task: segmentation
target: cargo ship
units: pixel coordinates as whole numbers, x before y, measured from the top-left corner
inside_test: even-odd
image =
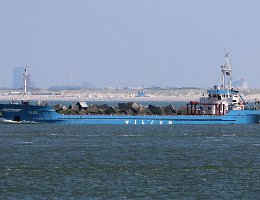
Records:
[[[103,114],[71,115],[61,114],[56,111],[53,106],[49,106],[46,104],[31,105],[27,95],[27,83],[26,85],[27,68],[25,69],[24,78],[24,95],[20,103],[0,104],[0,108],[5,122],[26,123],[41,123],[64,124],[99,124],[144,125],[163,125],[186,124],[258,124],[260,120],[260,111],[255,108],[251,108],[243,99],[238,90],[235,90],[232,86],[232,70],[227,53],[225,56],[225,63],[221,67],[222,82],[221,86],[215,86],[207,91],[207,93],[202,96],[199,101],[190,101],[187,105],[185,114],[178,113],[170,115],[164,115],[166,114],[159,115],[151,114],[147,115],[133,114]]]

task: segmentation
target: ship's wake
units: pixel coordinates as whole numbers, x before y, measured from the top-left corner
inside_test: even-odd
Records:
[[[17,121],[2,119],[4,120],[0,121],[0,123],[4,123],[17,124],[34,124],[38,122],[28,121]]]

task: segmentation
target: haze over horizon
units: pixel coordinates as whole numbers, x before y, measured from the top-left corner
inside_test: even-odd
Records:
[[[46,88],[52,85],[80,85],[84,82],[92,82],[98,86],[118,86],[122,85],[137,86],[152,86],[150,85],[181,87],[190,86],[208,88],[220,81],[220,66],[224,61],[224,49],[229,52],[233,69],[234,80],[244,79],[249,83],[249,87],[260,88],[259,74],[260,58],[260,47],[259,43],[260,31],[260,1],[254,0],[199,0],[195,1],[185,0],[180,1],[170,0],[100,0],[96,1],[82,0],[73,1],[67,0],[47,0],[43,1],[25,0],[16,0],[8,1],[2,0],[0,4],[0,25],[1,29],[0,46],[1,57],[0,62],[1,72],[0,87],[10,87],[12,83],[12,73],[14,67],[28,66],[32,78],[38,87]]]

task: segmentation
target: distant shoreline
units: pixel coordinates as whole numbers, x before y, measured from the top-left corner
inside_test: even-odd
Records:
[[[195,101],[199,101],[200,96],[180,97],[138,97],[118,98],[85,98],[69,97],[63,98],[65,97],[43,97],[31,95],[30,94],[29,99],[33,101],[107,101],[105,102],[114,101],[121,101],[123,102],[128,101],[126,102],[133,101],[152,101],[159,102],[161,101],[168,102],[185,101],[183,102]],[[0,100],[3,101],[8,101],[17,100],[21,99],[21,96],[0,96]],[[256,94],[258,95],[252,95],[246,96],[244,97],[245,101],[253,101],[256,99],[260,99],[260,94]]]
[[[174,101],[195,101],[200,99],[195,97],[188,98],[190,97],[173,97],[169,98],[159,97],[142,97],[116,98],[83,98],[69,97],[65,98],[61,97],[44,97],[44,98],[37,96],[29,96],[29,99],[33,101],[163,101],[167,102]],[[8,101],[6,100],[12,101],[12,99],[16,100],[21,99],[21,96],[3,97],[0,96],[0,100],[3,101]]]
[[[156,90],[145,90],[147,97],[137,97],[138,90],[103,90],[74,90],[56,91],[42,90],[33,92],[28,96],[30,100],[37,101],[99,101],[159,101],[163,101],[167,102],[182,101],[186,102],[193,101],[199,101],[200,97],[207,92],[203,89],[188,89]],[[249,90],[242,90],[241,92],[245,101],[254,101],[255,99],[260,100],[260,89],[251,89]],[[0,91],[0,101],[9,101],[21,99],[22,95],[13,91]]]

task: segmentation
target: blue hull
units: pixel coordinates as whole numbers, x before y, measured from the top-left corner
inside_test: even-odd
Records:
[[[1,104],[0,106],[4,119],[12,121],[45,123],[62,124],[97,124],[140,125],[162,125],[185,124],[258,124],[260,119],[260,110],[231,110],[228,114],[220,116],[214,115],[183,115],[147,116],[139,116],[117,115],[66,115],[58,114],[52,107],[48,106],[21,105],[12,104]]]

